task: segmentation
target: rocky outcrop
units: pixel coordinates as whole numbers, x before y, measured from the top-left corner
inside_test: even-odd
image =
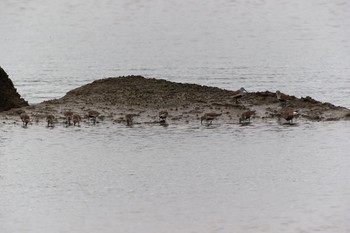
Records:
[[[21,98],[13,84],[13,82],[9,78],[6,72],[0,67],[0,112],[8,110],[12,108],[16,108],[21,107],[28,106],[28,102]]]

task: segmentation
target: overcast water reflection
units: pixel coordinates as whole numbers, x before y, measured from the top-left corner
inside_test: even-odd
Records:
[[[158,125],[138,124],[132,128],[119,124],[104,122],[95,126],[84,124],[80,127],[63,127],[62,123],[53,128],[46,128],[45,123],[33,124],[23,129],[20,124],[0,124],[0,232],[22,233],[73,232],[249,232],[299,232],[350,233],[350,189],[349,122],[326,122],[312,123],[302,119],[294,126],[279,125],[275,120],[256,124],[253,118],[251,126],[243,127],[223,121],[208,128],[195,122],[164,127]],[[298,97],[309,96],[319,100],[349,107],[350,46],[350,5],[348,1],[302,0],[231,1],[227,0],[130,1],[88,0],[37,1],[1,0],[0,5],[0,65],[9,75],[21,95],[31,103],[62,97],[67,91],[103,77],[137,74],[179,82],[194,83],[234,90],[244,86],[248,91],[279,90]]]
[[[8,232],[115,232],[116,228],[120,232],[215,232],[227,229],[245,232],[298,232],[302,229],[308,232],[345,232],[349,229],[350,193],[349,178],[350,155],[342,150],[348,143],[347,138],[340,136],[349,134],[348,122],[326,123],[300,123],[295,127],[282,126],[273,121],[244,128],[234,124],[223,124],[208,128],[195,123],[186,125],[170,125],[166,128],[156,125],[137,125],[133,128],[105,123],[96,126],[66,127],[59,125],[52,129],[40,125],[31,125],[25,129],[18,125],[1,127],[0,159],[1,207],[0,221],[2,230]]]

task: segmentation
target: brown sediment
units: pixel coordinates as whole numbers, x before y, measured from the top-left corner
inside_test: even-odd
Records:
[[[290,108],[297,109],[301,115],[300,119],[315,121],[344,120],[350,119],[350,110],[344,107],[335,106],[329,103],[325,103],[315,100],[308,96],[300,98],[293,96],[289,96],[286,106],[282,106],[276,96],[276,92],[250,92],[243,95],[238,104],[232,97],[232,91],[222,89],[215,87],[203,86],[195,84],[179,83],[172,82],[160,79],[149,78],[145,78],[141,76],[128,76],[124,77],[110,78],[98,80],[68,92],[64,97],[29,106],[20,109],[16,109],[6,112],[7,115],[15,115],[23,111],[38,116],[51,113],[58,114],[65,109],[71,109],[71,111],[87,118],[89,109],[96,109],[100,114],[98,118],[105,121],[120,122],[120,119],[124,119],[125,114],[138,114],[138,122],[150,123],[148,122],[158,122],[158,112],[167,110],[170,120],[176,122],[185,122],[196,121],[200,123],[200,119],[203,114],[207,112],[214,112],[221,113],[220,122],[237,123],[242,113],[248,111],[255,111],[254,120],[274,118],[278,118],[285,108]]]

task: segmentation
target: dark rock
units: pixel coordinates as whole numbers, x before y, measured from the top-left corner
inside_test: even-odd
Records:
[[[0,112],[8,110],[12,108],[17,108],[21,107],[28,106],[28,102],[21,98],[13,84],[13,83],[9,78],[6,72],[0,67]]]

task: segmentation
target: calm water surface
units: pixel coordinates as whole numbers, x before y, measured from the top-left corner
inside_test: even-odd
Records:
[[[1,127],[0,161],[1,205],[0,219],[2,231],[7,232],[350,232],[350,191],[349,178],[350,154],[342,148],[348,147],[348,139],[341,136],[350,133],[349,122],[300,124],[294,127],[281,126],[272,121],[265,124],[246,127],[226,124],[209,127],[200,127],[196,124],[170,126],[166,128],[159,126],[136,126],[130,129],[124,126],[103,124],[96,126],[83,125],[79,128],[56,126],[53,130],[40,125],[31,125],[26,130],[17,125]]]
[[[350,122],[312,123],[301,121],[294,127],[282,126],[273,121],[244,127],[223,122],[212,127],[201,127],[198,122],[182,125],[171,125],[167,128],[140,124],[132,128],[106,122],[93,126],[84,124],[79,128],[66,128],[59,124],[53,129],[45,128],[44,123],[34,124],[25,129],[18,124],[0,124],[0,232],[245,232],[325,232],[350,233],[350,155],[348,151],[350,128]],[[0,5],[0,64],[9,74],[20,94],[31,103],[62,97],[67,91],[102,77],[136,74],[179,82],[187,82],[233,89],[244,87],[251,91],[281,90],[299,97],[308,95],[320,100],[349,107],[350,87],[350,2],[341,0],[279,1],[180,0],[175,2],[158,0],[145,1],[71,0],[54,1],[36,0],[1,0]]]

